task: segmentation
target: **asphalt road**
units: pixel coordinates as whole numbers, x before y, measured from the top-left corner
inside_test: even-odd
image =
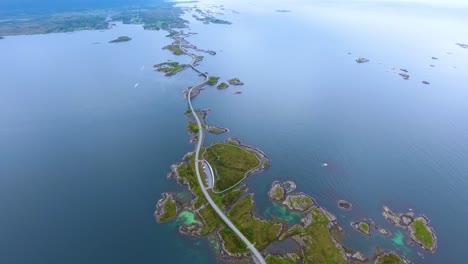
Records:
[[[195,168],[198,182],[204,195],[206,199],[218,215],[228,226],[247,246],[250,250],[257,261],[262,264],[266,264],[265,260],[261,254],[254,246],[237,228],[215,203],[207,191],[203,183],[200,173],[198,164],[200,161],[199,159],[201,146],[202,146],[204,129],[199,129],[198,135],[198,139],[196,147],[196,151],[195,158],[196,164]],[[191,94],[194,89],[198,89],[207,84],[208,79],[208,75],[199,71],[194,65],[195,60],[195,56],[187,52],[182,46],[182,41],[176,37],[173,37],[179,41],[179,46],[184,52],[186,54],[192,57],[191,68],[198,73],[204,76],[205,80],[201,83],[193,87],[189,91],[188,96],[188,101],[190,109],[196,121],[199,128],[203,128],[201,122],[192,105],[191,98]]]

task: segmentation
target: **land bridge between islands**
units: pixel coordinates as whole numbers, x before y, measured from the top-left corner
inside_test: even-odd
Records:
[[[179,48],[187,55],[191,56],[192,60],[190,67],[195,71],[205,78],[203,82],[191,88],[190,89],[187,95],[188,104],[192,114],[195,119],[197,124],[199,128],[198,135],[198,140],[196,145],[195,156],[195,169],[198,181],[203,194],[211,206],[218,215],[226,224],[247,246],[251,252],[254,258],[254,261],[261,264],[266,264],[265,260],[261,254],[249,240],[245,237],[222,211],[216,204],[212,199],[204,185],[200,174],[199,163],[200,150],[203,144],[204,135],[204,131],[202,128],[202,124],[198,115],[193,108],[191,94],[194,89],[200,89],[207,84],[208,80],[208,75],[196,69],[195,64],[196,60],[196,56],[187,52],[182,46],[182,41],[177,35],[173,38],[179,41]]]

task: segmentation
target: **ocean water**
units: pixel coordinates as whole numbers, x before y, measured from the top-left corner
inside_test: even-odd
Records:
[[[345,244],[372,256],[377,245],[386,250],[394,250],[417,263],[462,263],[468,257],[462,246],[468,233],[463,223],[468,222],[467,197],[468,122],[468,50],[459,47],[454,43],[468,43],[468,36],[464,33],[468,23],[466,9],[453,9],[437,6],[423,5],[347,3],[339,1],[306,3],[306,1],[255,3],[241,1],[235,4],[226,2],[223,18],[233,22],[231,26],[217,25],[206,25],[192,21],[191,30],[200,34],[190,37],[193,44],[218,51],[217,55],[202,62],[201,69],[224,79],[238,77],[246,84],[241,87],[231,87],[225,90],[209,89],[194,101],[197,106],[214,108],[207,121],[232,129],[229,134],[263,149],[272,159],[271,170],[249,178],[250,189],[256,193],[257,211],[267,217],[276,208],[267,199],[267,191],[272,181],[280,179],[294,179],[298,185],[298,190],[312,195],[322,205],[335,214],[346,231]],[[438,236],[438,251],[434,254],[425,253],[418,246],[407,246],[408,238],[404,232],[389,225],[380,214],[383,204],[398,212],[413,211],[428,216]],[[369,217],[393,233],[388,238],[375,233],[370,239],[352,229],[349,222]],[[339,210],[336,203],[340,198],[353,202],[353,209],[350,213]],[[411,78],[405,81],[399,74],[401,69],[407,69]],[[354,62],[359,57],[369,58],[370,62],[362,64]],[[287,9],[290,13],[278,13],[276,9]],[[211,141],[221,140],[219,136],[212,136]],[[235,90],[241,90],[244,94],[234,95]],[[421,81],[428,81],[431,85],[424,85]]]
[[[152,69],[153,64],[176,58],[160,48],[170,43],[165,32],[144,31],[140,26],[119,25],[108,31],[87,31],[74,33],[8,37],[0,43],[0,157],[0,209],[3,215],[0,219],[0,263],[153,263],[170,262],[181,263],[197,260],[200,264],[213,261],[208,241],[179,236],[177,225],[155,223],[153,215],[156,202],[163,191],[182,191],[175,183],[165,178],[170,166],[191,149],[182,116],[187,106],[181,91],[199,79],[188,71],[168,79]],[[122,35],[132,36],[133,41],[109,45],[108,41]]]
[[[266,217],[276,216],[295,223],[297,217],[268,202],[267,191],[274,179],[293,179],[298,185],[298,191],[306,192],[336,215],[346,231],[345,244],[371,255],[377,246],[403,254],[416,263],[462,263],[468,256],[462,248],[468,232],[463,226],[468,220],[467,197],[468,119],[468,51],[454,44],[468,42],[465,30],[468,23],[463,9],[448,9],[440,6],[394,5],[360,3],[294,1],[287,2],[207,1],[179,5],[207,7],[234,24],[230,25],[204,24],[185,14],[194,35],[188,39],[201,48],[216,50],[217,56],[206,55],[199,69],[225,79],[239,77],[246,85],[220,91],[209,87],[193,101],[196,107],[213,109],[206,121],[230,128],[230,134],[219,136],[209,135],[207,143],[234,136],[265,151],[272,159],[271,169],[247,180],[255,195],[257,212]],[[151,70],[153,64],[167,60],[189,61],[189,57],[175,57],[160,48],[170,42],[163,32],[143,31],[140,26],[119,25],[111,30],[29,36],[9,37],[0,41],[0,205],[3,216],[0,220],[0,263],[154,263],[215,262],[210,241],[178,235],[177,223],[194,221],[191,212],[186,212],[174,223],[156,225],[153,218],[154,206],[161,192],[184,190],[165,178],[170,166],[191,149],[182,114],[188,105],[181,95],[183,89],[199,81],[197,75],[187,70],[169,79]],[[438,237],[438,253],[418,255],[419,247],[407,245],[407,235],[388,224],[379,213],[383,204],[397,211],[413,210],[429,217]],[[369,238],[353,230],[348,223],[370,217],[393,233],[389,238],[375,234]],[[353,202],[353,211],[341,212],[335,204],[339,198]],[[123,34],[132,37],[133,41],[111,45],[106,42]],[[400,68],[408,69],[411,78],[404,81],[398,74]],[[369,63],[357,64],[354,60],[361,56],[370,59]],[[290,13],[277,13],[276,9],[288,9]]]

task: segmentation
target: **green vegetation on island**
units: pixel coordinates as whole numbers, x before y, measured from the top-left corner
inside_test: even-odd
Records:
[[[281,200],[284,196],[284,189],[280,187],[278,187],[274,189],[273,194],[273,198],[276,200]]]
[[[212,86],[216,85],[219,79],[219,77],[211,76],[208,79],[207,84],[211,86]]]
[[[319,207],[313,207],[307,214],[302,221],[302,225],[296,225],[289,229],[286,233],[282,235],[281,240],[291,236],[301,245],[302,251],[302,263],[327,263],[346,264],[347,262],[344,256],[344,249],[339,245],[337,245],[331,236],[329,230],[330,221],[325,213]]]
[[[286,223],[281,224],[265,220],[255,215],[253,194],[244,195],[246,189],[234,189],[221,193],[210,193],[215,202],[225,213],[242,234],[261,251],[274,241],[280,241],[292,237],[301,247],[301,251],[284,255],[267,257],[267,263],[333,263],[342,264],[346,263],[343,248],[333,238],[330,233],[330,228],[335,225],[333,216],[324,210],[316,206],[314,200],[307,196],[307,198],[300,196],[302,194],[290,194],[296,187],[293,182],[289,181],[281,184],[284,192],[297,199],[310,201],[313,205],[301,214],[305,217],[300,222],[282,233],[283,227],[287,228]],[[187,185],[196,198],[190,202],[190,208],[185,209],[195,212],[200,221],[194,224],[181,226],[181,231],[185,234],[200,235],[204,236],[216,232],[221,243],[223,251],[229,256],[236,258],[249,252],[246,246],[230,228],[226,226],[206,200],[203,195],[194,171],[195,155],[187,155],[183,162],[176,167],[179,182]],[[244,161],[246,155],[256,159],[255,154],[234,143],[217,143],[201,150],[205,155],[209,154],[215,161],[209,161],[214,170],[235,167],[232,163],[249,164],[248,160]],[[251,159],[252,166],[256,165]],[[217,162],[222,163],[220,167]]]
[[[177,216],[177,206],[176,202],[173,197],[172,194],[167,193],[163,193],[163,198],[159,200],[156,208],[156,212],[155,215],[158,222],[166,222],[173,219]]]
[[[433,235],[430,229],[427,225],[427,221],[422,217],[418,217],[420,218],[416,218],[411,224],[410,227],[410,231],[411,233],[417,241],[419,243],[426,249],[430,249],[434,248],[434,244],[435,244],[434,240]]]
[[[199,213],[203,219],[203,221],[205,225],[201,232],[202,235],[207,234],[214,230],[222,221],[218,216],[214,210],[210,205],[206,205],[206,206],[199,210]]]
[[[221,89],[219,90],[224,89],[225,89],[229,87],[229,85],[227,83],[224,82],[220,83],[217,87],[217,89]]]
[[[298,254],[287,254],[290,256],[284,256],[270,255],[265,259],[267,264],[294,264],[298,262],[299,258],[297,255]]]
[[[404,264],[403,260],[395,253],[391,252],[382,255],[378,257],[375,263],[378,264]]]
[[[277,224],[271,223],[265,220],[261,220],[253,216],[252,212],[254,204],[252,194],[249,194],[237,202],[235,206],[228,212],[228,216],[239,229],[247,238],[251,242],[260,250],[264,249],[268,244],[277,239],[279,235],[282,228],[282,224]],[[226,244],[226,249],[229,251],[233,248],[227,245]]]
[[[300,194],[292,194],[288,195],[283,203],[285,205],[290,209],[293,210],[300,211],[304,211],[308,210],[311,206],[315,205],[315,202],[307,195],[303,193],[298,193]]]
[[[392,211],[387,207],[383,205],[382,215],[392,224],[397,227],[405,229],[411,239],[421,246],[424,249],[435,253],[437,246],[437,239],[433,228],[428,225],[429,220],[424,216],[417,216],[414,212],[402,213],[396,213]]]
[[[259,157],[254,153],[232,144],[226,143],[216,143],[206,148],[203,154],[203,158],[209,162],[213,168],[215,176],[215,185],[213,189],[216,192],[220,192],[232,187],[244,179],[247,173],[256,167],[260,165]]]
[[[189,123],[187,126],[187,129],[192,133],[198,133],[199,131],[199,126],[196,124],[198,123],[190,122]]]
[[[240,81],[241,80],[237,78],[233,78],[228,80],[229,84],[238,86],[239,85],[243,85],[244,83]]]
[[[215,134],[220,134],[225,133],[229,131],[227,128],[223,128],[211,125],[209,126],[208,127],[208,132]]]
[[[154,65],[154,66],[158,72],[164,72],[166,76],[172,76],[183,70],[189,66],[184,64],[180,64],[177,62],[165,62],[163,63],[162,63]]]
[[[184,51],[178,46],[180,45],[176,45],[172,44],[173,45],[168,45],[162,48],[170,51],[175,55],[183,55],[184,53]]]
[[[254,217],[253,212],[254,201],[251,193],[238,201],[227,214],[232,221],[247,238],[255,244],[257,248],[262,249],[273,241],[277,239],[281,231],[282,225],[278,223],[273,223]],[[196,200],[193,204],[194,210],[198,210],[198,214],[202,219],[203,225],[197,235],[206,235],[216,230],[222,240],[223,249],[230,254],[243,254],[249,251],[246,246],[230,228],[226,226],[218,216],[214,210],[203,197],[198,196]],[[235,190],[222,194],[218,194],[213,197],[216,204],[222,208],[229,206],[236,202],[245,190]],[[189,165],[183,165],[178,167],[178,173],[186,179],[185,183],[189,184],[189,186],[194,193],[201,192],[200,188],[193,186],[195,178],[193,171]]]
[[[352,222],[351,225],[353,228],[360,232],[366,234],[364,235],[370,236],[371,234],[371,228],[375,227],[372,220],[370,219],[366,219],[356,222]],[[371,225],[372,223],[372,227]]]
[[[359,227],[363,232],[368,233],[369,233],[370,229],[369,224],[365,222],[361,222],[360,224],[359,222]]]
[[[231,254],[243,254],[249,252],[249,250],[246,245],[230,228],[225,225],[223,225],[219,230],[219,235],[223,242],[224,251],[225,250]]]
[[[133,39],[127,36],[121,36],[116,39],[109,41],[109,43],[114,43],[127,42]]]
[[[173,219],[177,214],[177,209],[176,204],[173,198],[172,197],[165,203],[164,208],[164,213],[160,218],[161,221],[167,221]]]
[[[239,190],[234,190],[227,193],[222,197],[221,201],[224,206],[230,206],[234,204],[243,193],[245,191]]]

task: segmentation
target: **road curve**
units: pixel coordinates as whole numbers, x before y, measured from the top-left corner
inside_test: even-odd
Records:
[[[179,41],[179,46],[184,53],[192,57],[192,62],[190,66],[193,70],[205,77],[205,80],[201,83],[191,88],[190,89],[187,97],[190,109],[196,121],[199,128],[197,146],[196,144],[195,163],[195,169],[198,181],[202,191],[206,199],[218,215],[228,226],[231,230],[235,232],[240,239],[245,243],[255,257],[258,263],[265,264],[267,263],[261,254],[254,246],[237,228],[215,203],[205,188],[200,173],[198,164],[199,160],[200,150],[202,145],[203,139],[203,131],[201,122],[192,105],[191,98],[191,94],[193,89],[198,89],[205,85],[208,79],[208,75],[199,71],[199,70],[195,68],[195,56],[187,52],[182,46],[182,40],[175,36],[173,37]]]
[[[230,227],[247,246],[259,262],[263,264],[267,264],[266,263],[263,257],[260,253],[250,242],[235,226],[223,212],[219,208],[212,199],[206,189],[203,183],[200,175],[198,163],[199,161],[198,159],[200,150],[202,143],[203,133],[203,129],[199,129],[198,135],[198,139],[196,148],[195,161],[195,168],[198,182],[205,197],[209,203],[216,212],[221,219]],[[191,93],[193,89],[192,87],[188,94],[188,100],[190,108],[199,128],[202,128],[202,125],[200,121],[198,116],[193,108],[191,101]]]

